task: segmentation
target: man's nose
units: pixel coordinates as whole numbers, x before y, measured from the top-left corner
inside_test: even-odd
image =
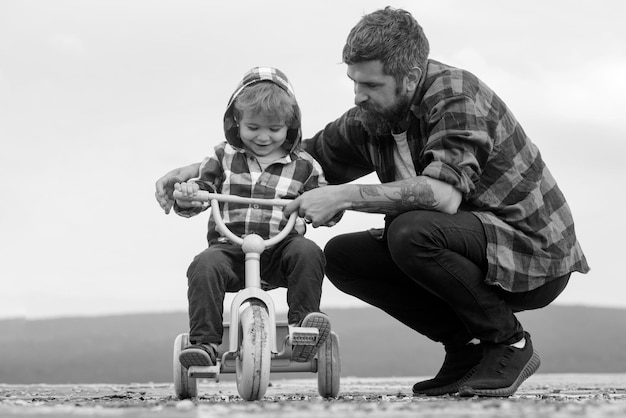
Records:
[[[354,101],[355,105],[359,105],[363,103],[368,100],[368,97],[359,86],[355,84],[354,91],[355,96]]]

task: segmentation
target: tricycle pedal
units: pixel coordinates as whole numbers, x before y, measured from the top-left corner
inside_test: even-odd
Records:
[[[319,329],[312,327],[289,327],[289,331],[290,339],[292,345],[314,345],[317,343],[319,336]]]
[[[188,376],[196,378],[216,378],[216,381],[219,377],[220,371],[220,366],[219,361],[217,365],[209,366],[190,366],[188,369]]]

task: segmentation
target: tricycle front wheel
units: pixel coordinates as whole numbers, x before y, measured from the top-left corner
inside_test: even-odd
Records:
[[[246,400],[260,400],[264,395],[268,386],[271,365],[270,324],[268,311],[264,304],[259,301],[254,301],[240,314],[240,341],[236,364],[236,378],[239,395]]]

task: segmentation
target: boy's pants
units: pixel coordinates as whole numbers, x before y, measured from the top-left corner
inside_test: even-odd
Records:
[[[385,239],[376,239],[368,231],[338,236],[329,241],[325,249],[327,261],[326,275],[337,288],[383,310],[416,331],[447,346],[462,345],[475,338],[488,342],[512,344],[523,338],[523,329],[513,312],[544,307],[553,301],[564,289],[569,279],[569,274],[528,292],[513,293],[484,283],[487,265],[486,258],[486,239],[482,223],[471,212],[461,212],[451,215],[430,211],[411,211],[398,216],[388,226]]]
[[[190,340],[192,344],[208,343],[221,344],[223,333],[223,307],[225,292],[237,292],[245,286],[245,256],[240,246],[226,243],[215,243],[194,258],[187,272],[190,331]],[[321,297],[325,260],[322,250],[312,241],[298,234],[290,234],[285,239],[261,253],[261,279],[268,284],[262,284],[265,290],[280,287],[287,287],[288,319],[289,324],[297,323],[309,313],[318,311]]]

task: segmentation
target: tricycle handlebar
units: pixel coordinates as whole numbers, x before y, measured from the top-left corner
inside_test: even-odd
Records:
[[[274,206],[281,206],[283,207],[292,202],[292,200],[284,199],[271,199],[249,198],[233,195],[218,194],[205,191],[199,191],[192,197],[184,196],[176,189],[173,194],[174,198],[183,200],[196,201],[207,201],[211,203],[212,215],[218,230],[227,238],[232,242],[242,246],[243,238],[239,237],[230,231],[224,223],[219,210],[218,201],[233,203],[238,203],[251,205]],[[294,227],[297,216],[297,212],[292,212],[286,225],[277,235],[269,239],[264,240],[265,246],[269,247],[281,241]]]
[[[181,192],[174,190],[174,198],[183,200],[204,201],[209,202],[214,199],[223,202],[247,204],[254,204],[266,206],[286,206],[293,201],[292,200],[286,199],[272,199],[250,198],[233,195],[219,194],[201,190],[197,192],[197,194],[192,197],[184,197]]]

